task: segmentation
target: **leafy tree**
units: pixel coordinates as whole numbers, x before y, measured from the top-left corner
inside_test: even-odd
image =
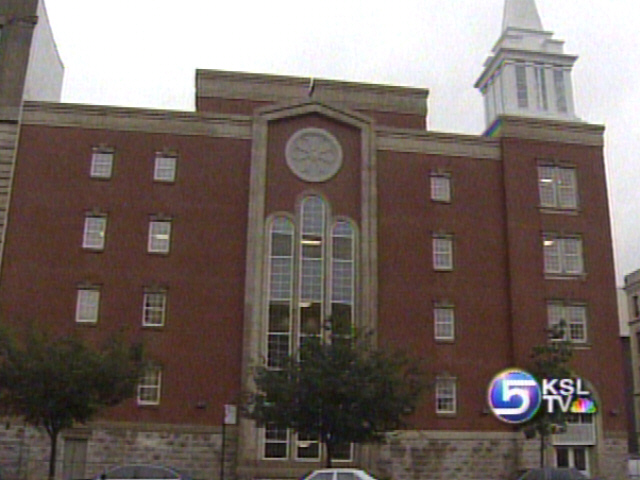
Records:
[[[20,342],[4,327],[0,325],[0,401],[6,414],[18,416],[31,425],[44,428],[50,439],[49,479],[54,479],[57,441],[60,432],[76,423],[85,423],[106,407],[114,406],[135,394],[142,367],[142,351],[140,345],[129,345],[118,335],[112,337],[98,349],[89,346],[75,336],[47,340],[44,334],[31,327],[24,342]]]
[[[548,330],[548,342],[533,347],[530,359],[529,371],[541,383],[543,378],[566,378],[572,376],[568,365],[572,357],[573,352],[570,341],[565,338],[566,325],[563,321]],[[550,414],[543,404],[537,413],[525,426],[525,435],[532,438],[537,435],[540,440],[540,468],[545,467],[544,451],[550,436],[558,430],[566,427],[566,414],[558,410]]]
[[[317,438],[327,449],[326,465],[330,466],[337,446],[352,443],[380,442],[385,433],[405,427],[405,418],[413,413],[425,384],[422,370],[417,362],[404,355],[373,348],[371,336],[357,337],[350,333],[350,328],[339,328],[336,323],[327,322],[327,341],[323,343],[318,336],[307,339],[297,352],[287,358],[280,369],[257,368],[254,377],[257,392],[249,395],[245,406],[247,415],[262,424],[274,425],[280,428],[289,428],[308,438]]]

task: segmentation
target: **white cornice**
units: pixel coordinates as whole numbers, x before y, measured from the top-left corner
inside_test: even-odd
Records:
[[[91,129],[105,129],[125,131],[136,131],[152,133],[166,133],[180,135],[195,135],[215,137],[228,137],[244,139],[250,139],[252,117],[236,115],[198,114],[189,112],[89,105],[37,102],[25,102],[22,123],[28,125],[42,125],[62,127],[73,127]]]
[[[604,143],[604,135],[605,127],[601,125],[596,125],[583,122],[574,122],[531,117],[502,116],[487,130],[495,132],[491,136],[505,138],[512,138],[574,144],[603,147]]]
[[[475,159],[492,160],[500,160],[501,156],[499,141],[485,137],[421,131],[393,129],[382,127],[377,127],[376,146],[380,150],[460,157],[467,157]]]

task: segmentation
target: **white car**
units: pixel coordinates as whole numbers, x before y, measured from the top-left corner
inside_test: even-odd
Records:
[[[316,470],[305,476],[303,480],[377,480],[366,472],[360,469],[346,468],[330,468],[326,469]]]
[[[119,466],[111,469],[97,476],[94,480],[192,480],[188,476],[170,467],[151,465],[141,465],[134,464],[130,465]]]

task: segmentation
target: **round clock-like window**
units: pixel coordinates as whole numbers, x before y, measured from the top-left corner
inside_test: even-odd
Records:
[[[342,165],[343,155],[342,149],[336,138],[326,130],[318,128],[306,128],[298,131],[288,140],[285,150],[285,156],[287,164],[293,173],[301,179],[310,182],[323,182],[333,177],[339,170]]]

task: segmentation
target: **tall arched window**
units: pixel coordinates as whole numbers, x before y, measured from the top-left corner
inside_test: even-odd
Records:
[[[331,309],[332,327],[334,335],[351,338],[352,334],[354,311],[354,234],[353,228],[349,222],[341,220],[335,223],[332,229],[331,282]]]
[[[268,320],[267,357],[267,366],[273,368],[281,367],[283,361],[290,353],[291,319],[293,294],[293,246],[294,230],[293,223],[287,217],[276,217],[271,224],[270,231]]]
[[[331,316],[332,340],[352,341],[355,320],[356,288],[356,230],[353,223],[346,219],[331,219],[329,204],[319,196],[310,194],[301,201],[295,224],[287,215],[276,216],[268,225],[267,235],[269,240],[267,335],[267,367],[276,369],[281,367],[285,358],[307,339],[323,337],[323,324]],[[317,437],[303,436],[269,426],[263,430],[262,458],[273,459],[318,460],[320,456],[320,444]],[[351,444],[338,446],[333,457],[338,460],[350,460],[353,454]]]
[[[311,196],[304,199],[301,205],[300,265],[299,314],[299,339],[301,343],[307,338],[320,336],[325,315],[324,301],[325,250],[326,207],[323,200],[316,196]]]

